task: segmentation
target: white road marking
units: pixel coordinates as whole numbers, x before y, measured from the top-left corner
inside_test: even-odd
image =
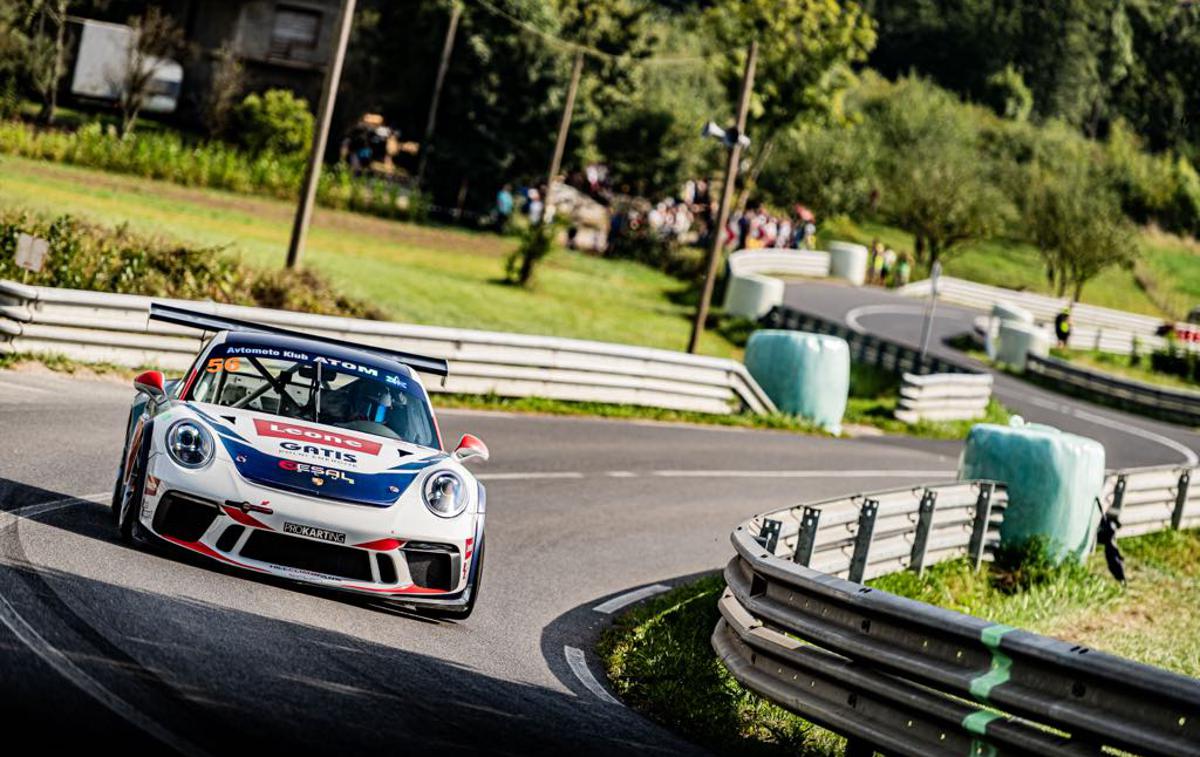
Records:
[[[580,682],[593,694],[604,702],[619,705],[622,704],[601,686],[588,667],[585,654],[581,649],[565,645],[564,651],[567,664]]]
[[[584,477],[584,474],[579,472],[528,472],[526,473],[502,473],[480,474],[475,477],[480,480],[523,480],[546,479],[579,479]]]
[[[860,324],[859,319],[865,316],[890,314],[895,315],[924,315],[927,308],[923,305],[901,305],[881,304],[879,305],[869,305],[856,307],[847,312],[844,319],[846,323],[850,328],[859,333],[867,333],[866,329]],[[935,318],[940,319],[959,320],[956,316],[935,313]]]
[[[1032,404],[1064,414],[1073,416],[1085,421],[1111,428],[1157,443],[1181,454],[1185,459],[1187,465],[1194,466],[1200,463],[1200,458],[1195,451],[1178,441],[1157,433],[1065,404],[1042,399],[1037,397],[1021,397]]]
[[[613,598],[594,607],[594,611],[604,614],[611,614],[627,606],[652,596],[668,591],[671,587],[661,584],[656,584],[636,589]]]
[[[478,479],[486,481],[555,479],[564,480],[577,480],[597,475],[615,478],[634,478],[644,475],[672,478],[776,478],[784,479],[801,478],[835,478],[848,477],[881,478],[923,478],[956,476],[957,470],[846,470],[722,470],[699,469],[695,470],[656,470],[639,473],[631,471],[610,471],[595,473],[573,472],[520,472],[485,474],[477,475]]]
[[[847,477],[856,478],[881,478],[896,477],[915,478],[952,477],[957,475],[957,470],[937,470],[923,471],[901,470],[721,470],[660,470],[651,472],[653,476],[681,478],[687,477],[698,478],[839,478]]]
[[[189,741],[166,729],[110,690],[78,666],[62,651],[55,647],[37,632],[5,597],[0,596],[0,621],[32,652],[59,674],[121,718],[173,750],[183,754],[205,757],[208,753]],[[38,515],[109,496],[107,492],[79,497],[71,497],[28,506],[6,513],[13,521]]]

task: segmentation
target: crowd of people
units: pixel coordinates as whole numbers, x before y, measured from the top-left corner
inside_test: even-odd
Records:
[[[906,251],[898,253],[890,247],[884,245],[880,240],[875,239],[869,248],[867,283],[882,286],[898,287],[909,283],[913,267],[913,259],[911,254]]]

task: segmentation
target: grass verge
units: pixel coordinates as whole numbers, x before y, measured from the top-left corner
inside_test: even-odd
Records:
[[[1135,269],[1112,268],[1104,271],[1084,287],[1082,302],[1160,317],[1170,315],[1177,319],[1185,317],[1188,309],[1200,301],[1200,243],[1149,228],[1137,235],[1142,255]],[[946,275],[1020,291],[1053,294],[1044,274],[1045,266],[1034,246],[1013,240],[992,239],[970,242],[943,261]],[[823,239],[842,239],[868,244],[876,238],[897,250],[913,250],[912,236],[894,227],[868,221],[859,223],[835,218],[827,224],[822,234]]]
[[[727,672],[712,650],[710,638],[719,617],[717,602],[724,588],[723,578],[717,574],[676,589],[640,605],[618,619],[602,637],[597,648],[613,687],[627,704],[704,747],[729,755],[841,755],[844,740],[743,689]]]
[[[422,324],[588,339],[681,351],[687,343],[692,309],[679,295],[688,286],[677,279],[635,262],[607,260],[556,248],[540,265],[532,290],[503,283],[504,261],[516,244],[514,238],[386,220],[345,211],[317,210],[303,263],[306,269],[318,271],[346,297],[369,303],[389,319]],[[0,207],[23,207],[53,215],[66,206],[73,214],[112,226],[124,225],[141,234],[166,235],[192,246],[229,249],[253,267],[272,271],[282,267],[295,209],[292,203],[13,157],[0,157]],[[736,357],[739,348],[711,330],[702,336],[701,354]]]
[[[1200,392],[1200,384],[1175,376],[1152,370],[1149,365],[1149,358],[1143,354],[1136,364],[1132,363],[1130,356],[1107,353],[1096,350],[1085,350],[1052,348],[1050,355],[1082,367],[1152,385],[1195,392]]]
[[[1082,565],[1052,566],[1034,550],[1018,550],[988,569],[976,571],[963,559],[934,566],[921,577],[904,571],[869,582],[883,590],[1066,640],[1192,676],[1200,675],[1200,609],[1200,530],[1169,531],[1120,541],[1126,560],[1128,583],[1124,588],[1108,576],[1102,555],[1096,552]],[[705,747],[727,755],[841,755],[845,743],[840,738],[745,690],[729,675],[713,653],[709,639],[719,616],[716,605],[724,586],[722,577],[714,574],[633,608],[604,633],[597,648],[615,690],[627,704]]]

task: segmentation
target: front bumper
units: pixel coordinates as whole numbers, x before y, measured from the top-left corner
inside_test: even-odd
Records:
[[[202,472],[183,470],[161,454],[149,458],[146,492],[138,516],[143,529],[172,544],[233,567],[311,585],[411,604],[456,608],[467,605],[472,589],[473,561],[482,530],[482,515],[469,512],[453,519],[436,518],[418,501],[402,501],[385,509],[293,494],[251,484],[218,464]]]

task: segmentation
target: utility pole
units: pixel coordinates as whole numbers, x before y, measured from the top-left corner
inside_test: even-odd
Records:
[[[552,217],[553,210],[550,199],[554,184],[561,167],[561,163],[573,115],[574,105],[583,65],[583,51],[576,52],[573,64],[572,73],[549,172],[546,191],[547,196],[544,200],[543,221]]]
[[[704,284],[694,320],[688,347],[688,353],[696,353],[700,335],[704,330],[722,250],[724,230],[727,223],[742,151],[742,137],[745,131],[758,51],[758,44],[755,38],[749,46],[741,87],[735,131],[731,136],[729,157],[723,190],[720,200],[717,222],[712,231],[712,239]]]
[[[307,166],[288,250],[286,267],[290,269],[296,268],[304,251],[325,150],[327,144],[333,111],[351,29],[356,0],[343,0],[335,32],[335,45],[332,58],[326,70],[317,115],[311,152]]]
[[[452,0],[450,19],[435,80],[434,88],[423,139],[420,146],[420,152],[416,176],[416,184],[419,188],[422,184],[434,133],[441,93],[455,42],[457,30],[462,11],[462,7],[457,0]]]

